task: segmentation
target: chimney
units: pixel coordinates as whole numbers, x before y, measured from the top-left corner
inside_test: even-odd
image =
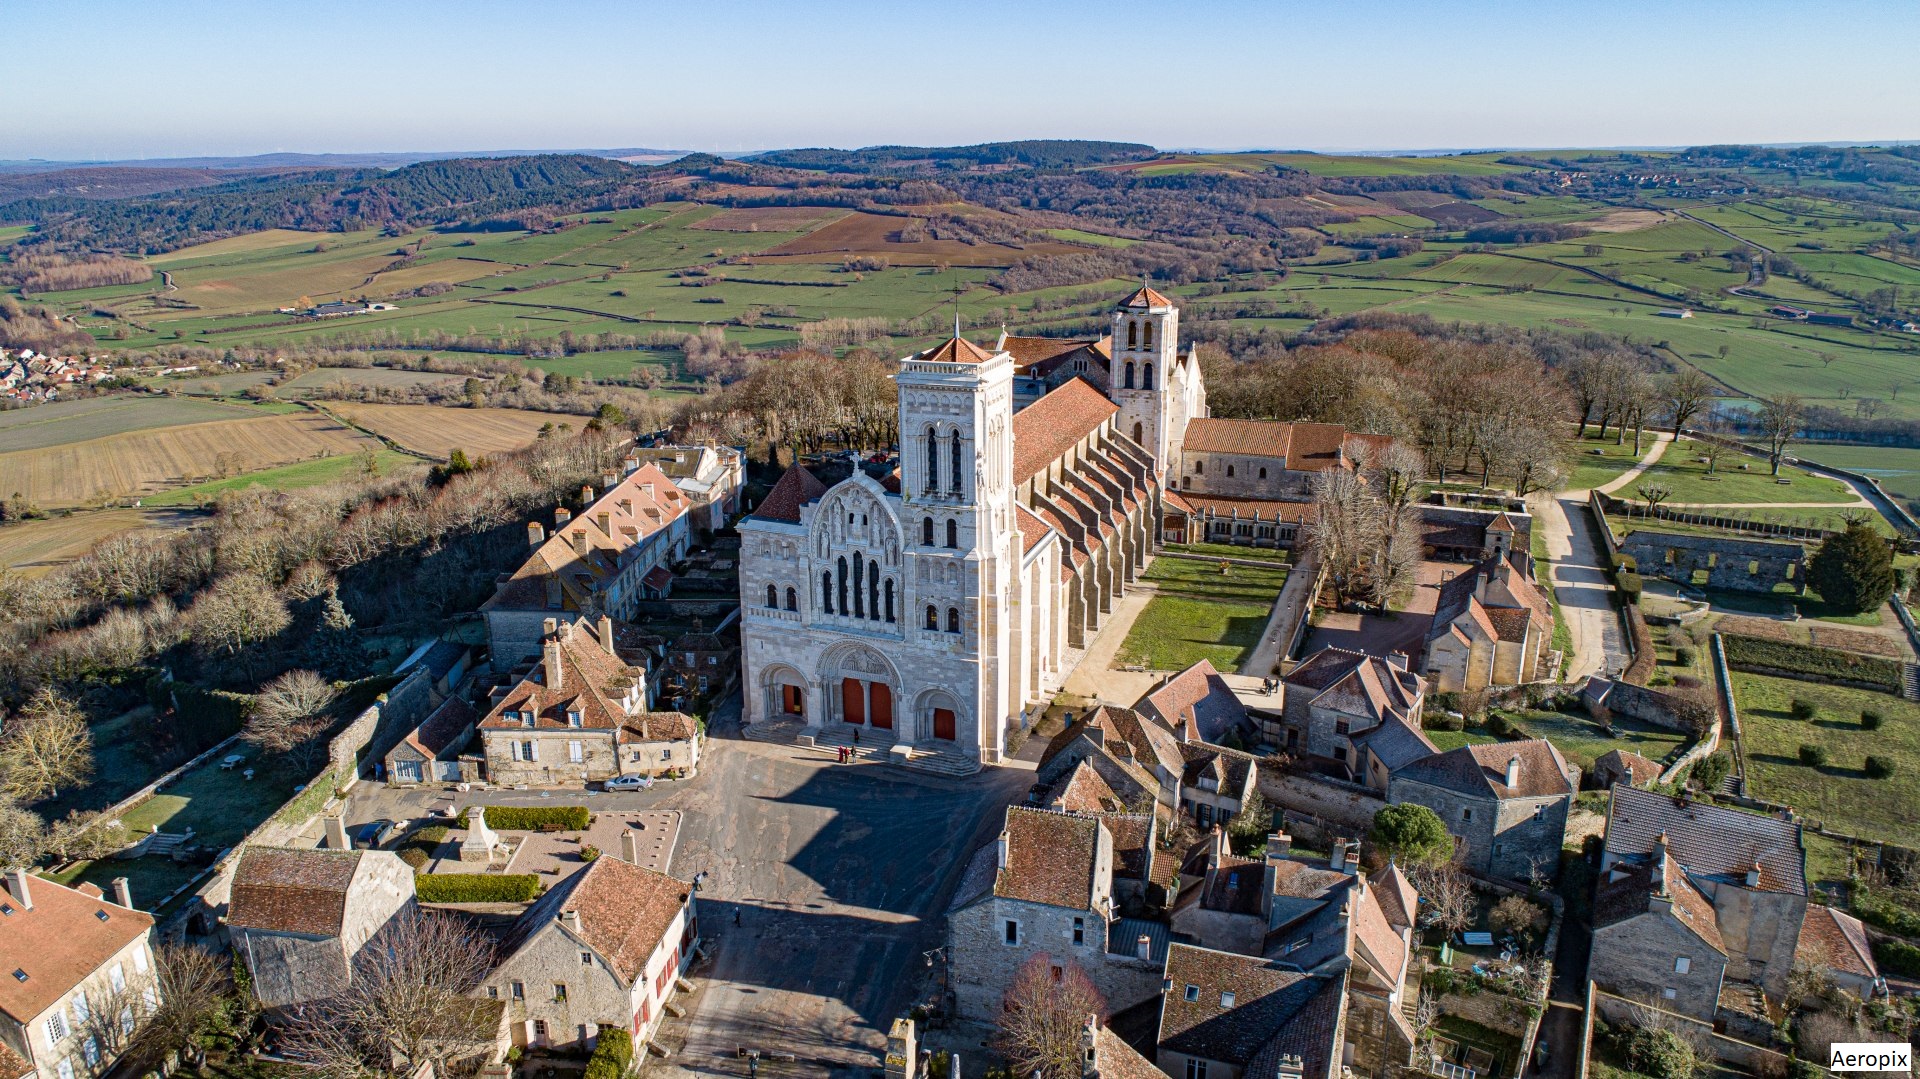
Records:
[[[1521,759],[1516,753],[1508,761],[1505,774],[1505,785],[1510,789],[1517,789],[1519,785],[1521,768]]]
[[[1296,1054],[1283,1054],[1279,1059],[1276,1071],[1276,1079],[1304,1079],[1304,1065],[1302,1057]]]
[[[1347,842],[1341,838],[1335,838],[1332,843],[1329,861],[1329,869],[1336,871],[1344,871],[1346,862],[1345,850]]]
[[[568,909],[561,912],[560,920],[565,927],[573,933],[578,934],[582,933],[582,924],[579,912],[574,909]]]
[[[571,531],[572,546],[577,556],[584,559],[588,556],[589,548],[587,535],[585,529],[575,529]]]
[[[112,880],[111,885],[114,901],[118,905],[129,909],[133,909],[129,883],[126,877],[117,877]]]
[[[1745,875],[1745,886],[1749,888],[1758,888],[1762,869],[1761,863],[1756,859]]]
[[[590,485],[583,485],[580,491],[580,501],[583,506],[591,504],[594,499],[594,488]]]
[[[564,506],[556,507],[554,515],[555,530],[558,531],[565,525],[571,521],[572,517],[571,511]]]
[[[537,549],[545,540],[546,534],[542,525],[536,521],[530,521],[527,526],[527,532],[529,547]]]
[[[1360,859],[1361,843],[1357,840],[1347,846],[1343,869],[1347,874],[1358,876],[1360,867]]]
[[[633,829],[629,828],[623,830],[621,837],[621,859],[631,864],[638,864],[639,858],[637,833]]]
[[[1150,961],[1152,942],[1150,936],[1143,934],[1138,936],[1135,945],[1135,952],[1136,958],[1142,961]]]
[[[1668,852],[1668,835],[1663,831],[1654,838],[1652,850],[1652,859],[1657,864],[1663,862]]]
[[[1270,864],[1279,861],[1287,859],[1291,852],[1291,836],[1285,832],[1270,833],[1266,842],[1266,851],[1267,859]]]
[[[1097,1050],[1097,1034],[1099,1027],[1099,1018],[1097,1014],[1090,1013],[1087,1017],[1082,1029],[1081,1039],[1082,1057],[1082,1079],[1093,1079],[1099,1075],[1099,1066]]]
[[[1007,833],[1003,831],[998,838],[998,868],[1003,870],[1007,868],[1009,863],[1009,838]]]
[[[543,620],[542,629],[542,635],[543,639],[554,636],[558,629],[558,622],[556,618],[547,618]]]
[[[1406,652],[1394,651],[1388,654],[1386,658],[1388,664],[1398,670],[1406,672],[1409,668],[1409,658]]]
[[[558,639],[549,639],[543,643],[543,662],[545,685],[549,690],[558,691],[562,689],[563,675],[561,664],[561,647]]]
[[[25,868],[14,868],[7,871],[6,878],[8,890],[16,903],[26,910],[32,910],[32,902],[28,884],[29,874]]]
[[[329,816],[324,820],[325,840],[326,849],[335,850],[345,850],[350,849],[351,845],[348,839],[343,818],[338,816]]]
[[[606,473],[602,475],[602,490],[611,490],[617,482],[617,477],[610,473]]]
[[[629,475],[638,470],[640,466],[640,459],[636,456],[630,455],[623,459],[622,465],[623,473]]]
[[[600,645],[609,655],[617,657],[618,653],[615,648],[613,623],[609,616],[602,614],[597,619],[596,625]]]

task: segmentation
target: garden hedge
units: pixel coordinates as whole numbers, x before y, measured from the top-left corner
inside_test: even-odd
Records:
[[[622,1079],[631,1067],[633,1055],[633,1045],[631,1036],[626,1030],[615,1027],[603,1027],[599,1033],[595,1048],[586,1065],[584,1079]]]
[[[1920,936],[1920,914],[1908,908],[1864,888],[1856,888],[1852,903],[1852,912],[1863,921],[1893,933],[1909,936]]]
[[[1639,607],[1635,605],[1628,605],[1623,609],[1632,639],[1634,654],[1632,661],[1622,672],[1621,680],[1633,685],[1645,686],[1654,672],[1658,659],[1652,634]]]
[[[419,901],[431,903],[513,903],[528,902],[538,897],[542,889],[539,877],[531,874],[474,874],[438,874],[416,875],[416,893]]]
[[[1889,938],[1883,938],[1872,942],[1872,951],[1877,964],[1886,972],[1911,977],[1920,977],[1920,948],[1906,942]]]
[[[1769,640],[1735,634],[1722,634],[1722,641],[1728,665],[1734,669],[1820,681],[1853,682],[1872,686],[1897,695],[1902,685],[1901,664],[1889,658],[1867,656],[1813,645]]]
[[[591,824],[591,813],[584,806],[487,806],[485,810],[485,820],[489,827],[498,830],[527,831],[557,830],[572,831],[585,831]]]

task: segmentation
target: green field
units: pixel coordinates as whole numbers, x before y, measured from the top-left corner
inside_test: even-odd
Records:
[[[1643,440],[1640,453],[1636,454],[1630,433],[1625,442],[1617,442],[1613,431],[1605,439],[1597,437],[1594,428],[1589,427],[1589,436],[1584,439],[1568,439],[1569,459],[1573,466],[1564,487],[1568,490],[1587,490],[1600,487],[1615,480],[1634,466],[1651,447],[1651,442]]]
[[[364,475],[366,460],[359,455],[340,455],[241,475],[180,488],[144,498],[142,504],[151,507],[190,506],[208,502],[225,492],[243,490],[257,486],[268,489],[285,490],[314,486]],[[426,463],[415,457],[389,450],[378,450],[374,458],[380,475],[390,475],[401,469],[426,467]]]
[[[1158,590],[1141,612],[1120,649],[1116,663],[1142,663],[1154,670],[1180,670],[1204,658],[1223,671],[1235,671],[1258,643],[1287,572],[1283,566],[1263,568],[1235,565],[1224,576],[1215,562],[1163,557],[1156,559],[1141,578]]]
[[[1794,445],[1789,451],[1796,457],[1834,467],[1844,468],[1875,479],[1889,495],[1909,503],[1920,502],[1920,448],[1810,445]]]
[[[1672,445],[1632,483],[1614,493],[1616,497],[1640,500],[1639,487],[1656,483],[1669,489],[1668,504],[1852,503],[1858,500],[1851,490],[1837,480],[1783,464],[1778,477],[1771,475],[1765,461],[1736,453],[1724,454],[1711,475],[1707,465],[1698,460],[1698,445],[1690,439]]]
[[[1879,839],[1900,839],[1911,836],[1912,823],[1920,813],[1920,785],[1913,781],[1920,772],[1920,706],[1890,695],[1842,687],[1740,673],[1733,674],[1735,700],[1740,707],[1751,791],[1758,797],[1791,805],[1800,813],[1841,833]],[[1897,765],[1896,775],[1886,780],[1867,779],[1861,767],[1868,753],[1890,757]],[[1830,762],[1818,768],[1801,763],[1797,751],[1803,743],[1825,747]],[[1790,702],[1797,697],[1813,702],[1817,709],[1815,718],[1804,723],[1790,718]],[[1862,709],[1878,709],[1886,718],[1879,731],[1864,731],[1858,723]]]

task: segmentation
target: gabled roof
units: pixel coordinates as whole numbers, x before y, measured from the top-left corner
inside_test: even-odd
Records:
[[[1170,945],[1165,971],[1169,986],[1163,997],[1158,1045],[1163,1050],[1244,1067],[1266,1052],[1301,1056],[1306,1076],[1325,1076],[1338,1050],[1335,1043],[1344,996],[1345,973],[1331,977],[1302,974],[1262,959],[1174,943]],[[1189,985],[1195,989],[1196,1000],[1186,1000]]]
[[[538,932],[549,925],[558,927],[561,914],[576,911],[581,921],[580,941],[597,953],[629,986],[644,973],[645,965],[691,897],[691,885],[673,877],[605,855],[553,887],[520,916],[508,938],[506,952],[517,953]]]
[[[320,937],[336,937],[342,933],[353,880],[365,857],[378,856],[378,852],[248,846],[243,852],[233,879],[227,922],[232,926],[267,932],[299,934]]]
[[[1290,691],[1309,692],[1312,703],[1327,709],[1380,722],[1391,716],[1408,720],[1417,732],[1415,711],[1423,693],[1418,675],[1377,655],[1331,646],[1309,656],[1283,678]]]
[[[756,508],[751,516],[764,519],[798,523],[801,519],[801,508],[824,494],[828,487],[803,466],[797,464],[790,467]]]
[[[623,732],[638,740],[652,742],[693,740],[698,734],[698,720],[693,716],[677,711],[662,712],[642,712],[626,719],[622,725]]]
[[[1759,890],[1806,895],[1805,856],[1800,825],[1775,816],[1754,814],[1618,785],[1613,789],[1604,851],[1613,857],[1642,860],[1650,856],[1656,837],[1665,833],[1669,851],[1690,873],[1742,880],[1757,860],[1761,867]]]
[[[1659,764],[1633,751],[1616,749],[1603,755],[1595,761],[1594,768],[1596,772],[1609,769],[1627,776],[1631,785],[1637,786],[1657,779],[1663,770]]]
[[[956,336],[910,357],[910,361],[970,364],[979,364],[992,359],[996,354],[980,347],[962,337]]]
[[[25,1025],[65,996],[131,942],[147,935],[155,920],[145,912],[133,910],[37,876],[28,875],[27,891],[31,906],[9,891],[0,893],[0,946],[0,1012]],[[14,972],[25,972],[23,981]]]
[[[1091,1079],[1171,1079],[1136,1051],[1105,1024],[1097,1026],[1094,1038],[1095,1064]]]
[[[1083,378],[1076,377],[1067,381],[1013,416],[1014,454],[1014,483],[1021,483],[1038,473],[1087,436],[1118,411],[1118,406]]]
[[[1594,927],[1604,928],[1649,912],[1654,896],[1663,895],[1671,901],[1671,916],[1705,943],[1723,955],[1730,954],[1720,929],[1714,904],[1690,882],[1683,866],[1669,854],[1658,867],[1652,860],[1638,864],[1622,863],[1608,873],[1608,878],[1620,873],[1619,879],[1603,879],[1595,892]]]
[[[1033,365],[1096,343],[1094,339],[1077,339],[1003,334],[997,345],[998,349],[1007,353],[1013,358],[1017,368],[1023,369]]]
[[[1093,910],[1100,822],[1080,815],[1017,807],[1007,809],[1003,835],[1007,843],[1006,865],[998,871],[993,892],[1001,897],[1078,910]]]
[[[1378,727],[1348,737],[1356,746],[1370,751],[1388,771],[1392,772],[1415,761],[1439,752],[1437,746],[1412,722],[1398,715],[1389,715]]]
[[[1042,768],[1076,739],[1090,731],[1112,752],[1131,758],[1151,770],[1157,767],[1172,775],[1183,771],[1184,761],[1177,738],[1162,722],[1130,709],[1107,705],[1098,705],[1053,738],[1042,758]]]
[[[507,580],[500,582],[483,608],[582,610],[602,585],[621,571],[623,555],[685,516],[693,503],[655,464],[647,463],[615,483],[583,510],[556,526]]]
[[[1117,812],[1125,808],[1125,803],[1089,760],[1080,760],[1063,780],[1055,787],[1048,800],[1049,807],[1076,813],[1100,813]]]
[[[609,654],[586,624],[575,622],[564,625],[542,644],[542,662],[536,664],[531,673],[509,689],[479,724],[481,730],[520,729],[528,725],[521,719],[506,719],[507,711],[519,716],[534,715],[533,730],[576,730],[616,731],[629,719],[620,698],[626,692],[621,683],[631,683],[636,677],[624,659]],[[545,651],[557,641],[560,677],[558,685],[549,684],[544,661]],[[569,722],[568,713],[578,711],[581,720],[577,728]]]
[[[476,713],[463,697],[456,695],[447,699],[416,728],[403,739],[403,743],[428,759],[435,759],[444,751],[454,746],[469,734],[477,719]]]
[[[1165,296],[1144,283],[1142,287],[1125,300],[1121,306],[1125,308],[1161,308],[1173,306],[1172,302]]]
[[[1143,696],[1134,706],[1137,711],[1157,718],[1189,740],[1214,742],[1247,719],[1247,711],[1224,679],[1208,660],[1202,659]]]
[[[1392,861],[1369,877],[1369,892],[1376,897],[1382,912],[1390,924],[1399,927],[1413,927],[1417,913],[1418,893],[1405,873]]]
[[[1575,789],[1563,757],[1552,743],[1542,738],[1519,741],[1468,745],[1417,760],[1393,772],[1393,778],[1409,780],[1479,798],[1547,797],[1572,794]],[[1517,786],[1509,787],[1505,782],[1508,763],[1517,756],[1521,762]]]
[[[1870,980],[1879,976],[1867,934],[1861,921],[1851,915],[1822,904],[1808,904],[1796,947],[1795,960],[1815,968],[1830,968]]]
[[[1281,458],[1289,457],[1294,424],[1278,421],[1198,417],[1189,421],[1182,443],[1183,449],[1189,451]]]
[[[1379,982],[1386,985],[1397,985],[1405,969],[1408,957],[1408,946],[1400,931],[1389,920],[1377,896],[1370,887],[1363,893],[1353,895],[1351,917],[1353,936],[1363,959],[1371,965]]]

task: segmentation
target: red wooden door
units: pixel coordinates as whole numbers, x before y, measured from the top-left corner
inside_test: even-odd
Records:
[[[804,715],[804,700],[802,688],[791,684],[782,685],[783,709],[786,714],[797,715]]]
[[[846,723],[859,724],[865,722],[865,697],[863,684],[858,679],[844,678],[841,685],[843,718]]]
[[[870,700],[871,726],[881,729],[893,729],[893,704],[890,688],[886,683],[870,683]]]
[[[934,708],[933,714],[934,737],[953,741],[956,737],[956,719],[954,711],[946,708]]]

